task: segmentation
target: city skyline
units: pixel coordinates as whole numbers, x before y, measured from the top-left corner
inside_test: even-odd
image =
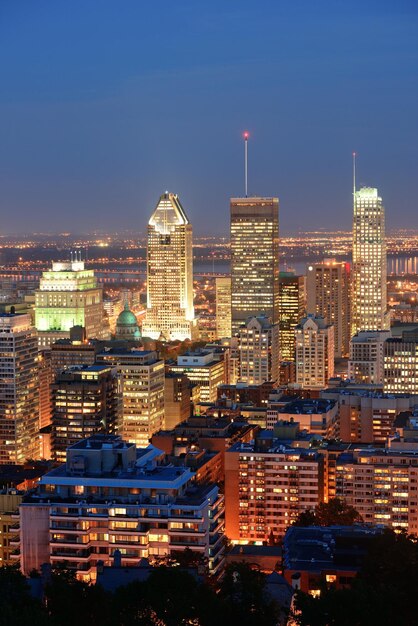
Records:
[[[243,130],[249,130],[249,195],[279,196],[283,232],[328,226],[349,229],[351,220],[350,157],[353,150],[359,152],[359,184],[379,188],[387,206],[388,227],[418,227],[415,199],[418,191],[414,170],[417,158],[415,142],[418,44],[415,35],[418,11],[411,3],[395,7],[393,3],[351,4],[325,2],[316,8],[305,0],[297,7],[267,2],[255,8],[249,1],[226,7],[216,3],[200,8],[185,0],[162,12],[150,7],[140,10],[133,1],[125,3],[123,12],[109,1],[101,5],[100,20],[94,6],[75,1],[70,15],[62,2],[44,2],[42,11],[5,1],[1,7],[0,50],[9,61],[0,71],[3,87],[0,103],[3,150],[0,159],[1,208],[7,217],[2,232],[36,231],[41,221],[53,231],[71,230],[92,231],[99,224],[109,230],[136,226],[142,230],[157,195],[168,189],[179,194],[187,207],[197,235],[206,233],[220,235],[228,229],[228,198],[244,194]],[[166,27],[164,40],[156,47],[153,41],[161,26]],[[166,142],[175,147],[176,157],[160,148]],[[259,97],[269,85],[268,97]]]

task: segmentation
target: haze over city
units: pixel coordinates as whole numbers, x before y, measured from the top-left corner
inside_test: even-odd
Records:
[[[5,61],[1,66],[0,123],[0,206],[3,216],[1,233],[54,232],[89,232],[97,228],[145,230],[147,219],[165,189],[178,193],[192,220],[197,235],[223,235],[229,230],[228,198],[244,193],[242,130],[249,129],[249,194],[280,196],[280,232],[304,229],[352,228],[351,152],[358,151],[358,184],[377,186],[385,204],[388,228],[417,228],[417,115],[418,7],[413,1],[295,2],[162,2],[155,6],[131,1],[94,3],[88,2],[3,2],[0,7],[0,54]]]

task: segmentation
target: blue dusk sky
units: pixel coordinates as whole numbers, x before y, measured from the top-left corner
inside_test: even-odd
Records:
[[[143,231],[159,196],[165,189],[178,193],[197,235],[229,235],[229,197],[244,194],[242,130],[249,129],[249,195],[279,195],[281,232],[291,233],[303,229],[351,228],[351,154],[358,151],[358,184],[378,187],[386,207],[388,228],[418,228],[418,2],[414,0],[157,0],[0,0],[0,233],[116,230]]]

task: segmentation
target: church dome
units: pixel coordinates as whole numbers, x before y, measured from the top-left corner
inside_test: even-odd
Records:
[[[137,340],[141,339],[141,333],[138,325],[136,316],[129,308],[128,303],[125,303],[124,309],[119,315],[117,319],[116,328],[116,339],[130,339]]]

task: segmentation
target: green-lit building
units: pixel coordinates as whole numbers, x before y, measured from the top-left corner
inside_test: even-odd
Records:
[[[108,339],[108,326],[105,322],[102,293],[102,289],[98,285],[93,269],[85,269],[84,261],[70,261],[68,262],[54,262],[51,270],[44,271],[35,295],[35,326],[38,331],[39,347],[45,347],[60,339],[69,338],[70,329],[74,326],[81,326],[85,328],[87,338]]]

